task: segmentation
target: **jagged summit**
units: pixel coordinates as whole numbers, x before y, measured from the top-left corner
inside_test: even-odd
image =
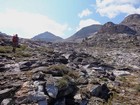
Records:
[[[121,24],[126,25],[127,26],[136,31],[139,36],[140,32],[140,14],[133,14],[128,16],[119,24]]]
[[[106,27],[111,27],[116,25],[112,22],[108,22],[103,25]]]
[[[105,23],[101,29],[101,31],[100,29],[98,33],[103,33],[114,34],[123,33],[132,34],[136,34],[136,32],[128,27],[128,26],[121,24],[115,24],[112,22],[109,22]]]
[[[140,14],[133,14],[128,16],[120,23],[125,24],[139,24],[140,22]]]

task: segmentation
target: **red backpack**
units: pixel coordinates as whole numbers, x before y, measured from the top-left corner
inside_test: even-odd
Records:
[[[13,36],[12,40],[15,44],[18,40],[17,36]]]

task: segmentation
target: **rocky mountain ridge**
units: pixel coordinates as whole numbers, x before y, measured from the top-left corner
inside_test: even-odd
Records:
[[[132,30],[132,29],[125,25],[115,24],[111,22],[107,22],[107,24],[106,22],[98,32],[100,34],[106,34],[104,33],[111,34],[116,34],[123,33],[126,34],[124,33],[129,34],[135,35],[136,33],[136,31]]]
[[[94,24],[95,25],[88,26],[83,28],[70,37],[66,39],[65,38],[65,42],[81,42],[84,38],[88,37],[92,34],[93,34],[99,30],[101,29],[102,25],[98,25]]]
[[[136,34],[140,34],[140,14],[133,14],[128,16],[119,24],[121,24],[125,25],[129,27],[135,31],[138,33]]]

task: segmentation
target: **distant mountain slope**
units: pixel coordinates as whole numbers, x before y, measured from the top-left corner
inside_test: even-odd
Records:
[[[62,40],[62,38],[53,34],[49,32],[46,32],[39,34],[35,36],[31,39],[36,40],[37,40],[49,42],[56,42]]]
[[[87,37],[91,35],[101,29],[102,25],[90,25],[92,26],[88,26],[83,28],[70,37],[65,40],[66,41],[77,41],[80,40],[78,41],[82,40],[82,39]]]
[[[140,14],[133,14],[128,16],[119,24],[127,25],[125,26],[127,26],[134,30],[139,34],[140,34]]]
[[[109,22],[105,23],[99,31],[91,37],[87,39],[84,43],[86,44],[84,45],[95,46],[101,47],[114,48],[128,48],[139,47],[140,45],[140,34],[137,33],[140,33],[140,22],[139,24],[140,20],[140,15],[136,14],[132,14],[134,15],[130,15],[123,20],[121,24],[115,24],[111,22]]]

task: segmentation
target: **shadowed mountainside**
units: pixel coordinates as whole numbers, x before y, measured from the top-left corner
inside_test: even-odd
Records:
[[[90,25],[92,26],[88,26],[83,28],[70,37],[66,39],[65,40],[65,41],[72,42],[80,42],[85,38],[98,31],[101,29],[102,25]]]

